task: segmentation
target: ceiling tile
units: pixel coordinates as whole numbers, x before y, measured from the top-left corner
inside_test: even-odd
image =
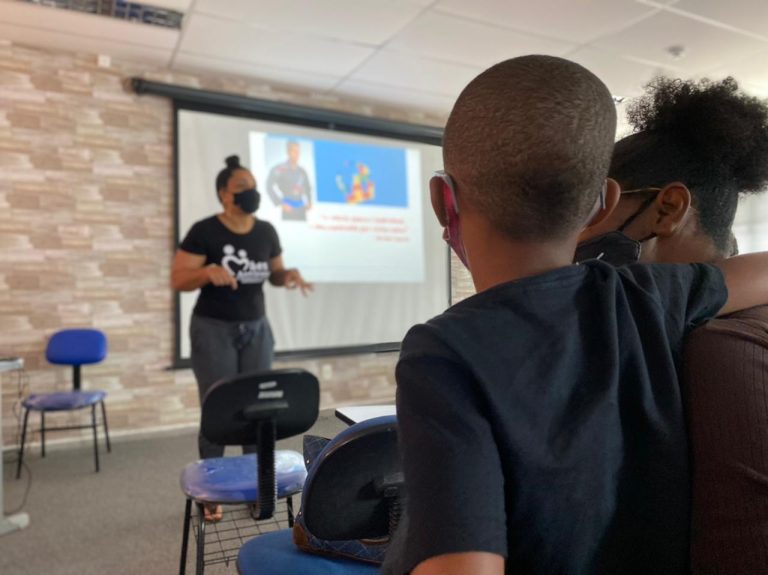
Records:
[[[195,6],[195,12],[246,22],[276,31],[314,35],[370,45],[380,45],[385,42],[417,15],[423,8],[412,2],[401,0],[263,0],[198,0]]]
[[[132,44],[142,48],[152,48],[173,51],[179,36],[179,31],[172,29],[66,10],[17,2],[0,2],[0,23],[55,33],[63,33],[82,38],[95,40],[100,39],[110,42]],[[40,46],[53,46],[49,42]]]
[[[370,102],[381,103],[410,111],[423,112],[439,116],[447,116],[455,102],[455,98],[411,90],[386,86],[379,84],[354,80],[346,80],[332,92],[341,96],[353,97]]]
[[[679,0],[673,8],[710,19],[730,26],[768,37],[768,3],[764,0],[730,0],[726,2],[722,0]]]
[[[627,56],[655,62],[680,69],[687,75],[699,74],[744,58],[765,48],[766,43],[688,18],[664,11],[645,20],[620,33],[596,41],[594,45],[603,49]],[[682,58],[674,59],[666,50],[672,45],[681,45],[686,49]]]
[[[369,60],[352,75],[350,79],[363,81],[393,87],[409,89],[456,98],[465,85],[478,74],[482,71],[482,67],[473,67],[420,58],[397,52],[387,51],[380,51]]]
[[[741,86],[746,91],[751,95],[764,99],[768,98],[768,83],[758,84],[754,84],[746,83]]]
[[[580,43],[584,43],[603,35],[617,31],[641,18],[653,13],[657,9],[628,0],[540,0],[536,2],[517,0],[438,0],[433,9],[454,14],[465,18],[483,21],[517,30],[525,31],[548,37]]]
[[[606,52],[594,48],[584,47],[568,55],[567,58],[582,65],[591,71],[606,83],[612,94],[623,97],[632,97],[642,93],[644,85],[655,76],[663,74],[668,75],[674,75],[674,73],[659,66],[653,66],[624,59],[612,52]]]
[[[496,26],[462,19],[456,16],[433,12],[425,12],[394,38],[388,45],[387,49],[400,50],[428,57],[453,61],[473,65],[489,66],[497,62],[516,56],[534,53],[538,54],[561,55],[573,48],[573,44],[515,32]]]
[[[250,27],[244,22],[238,23],[194,13],[188,17],[183,35],[178,50],[225,59],[229,58],[242,61],[256,61],[260,59],[279,57],[279,50],[277,46],[284,40],[278,32]]]
[[[181,52],[176,56],[172,69],[180,71],[212,73],[227,73],[250,78],[256,80],[262,80],[268,83],[275,83],[312,90],[327,91],[339,82],[339,77],[312,73],[291,71],[284,68],[268,66],[261,64],[257,65],[213,58]]]
[[[601,77],[616,95],[634,97],[657,72],[684,77],[734,75],[748,92],[768,97],[768,2],[762,0],[539,0],[297,0],[156,0],[149,3],[187,13],[182,40],[178,31],[14,1],[0,0],[0,37],[26,45],[53,49],[105,54],[150,65],[165,65],[180,43],[173,68],[208,74],[227,73],[316,92],[326,92],[436,114],[447,113],[461,89],[481,70],[495,62],[524,53],[563,55],[585,65]],[[685,57],[674,61],[665,50],[674,43],[686,46]]]
[[[92,38],[23,26],[0,23],[0,38],[26,46],[71,52],[77,52],[91,54],[103,54],[128,61],[161,66],[167,66],[172,56],[172,50],[154,48],[119,42],[113,42],[100,38]]]
[[[744,84],[744,88],[750,93],[754,95],[761,96],[768,90],[768,50],[754,55],[735,63],[724,66],[715,70],[707,75],[713,78],[722,78],[726,76],[732,76],[736,78],[740,84]]]
[[[252,64],[263,64],[292,71],[305,71],[328,75],[345,76],[373,53],[371,48],[276,30],[260,29],[237,22],[227,21],[194,13],[190,18],[180,45],[180,50],[192,54]]]

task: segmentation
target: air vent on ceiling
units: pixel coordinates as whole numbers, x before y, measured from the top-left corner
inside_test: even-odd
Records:
[[[127,2],[123,0],[19,0],[27,3],[110,17],[117,19],[132,21],[167,28],[180,29],[183,16],[180,12],[168,9],[135,2]]]

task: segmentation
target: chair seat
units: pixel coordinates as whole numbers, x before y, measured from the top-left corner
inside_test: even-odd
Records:
[[[241,456],[204,459],[189,464],[182,470],[180,481],[182,491],[190,498],[200,502],[217,503],[233,503],[254,502],[258,500],[258,467],[256,453]],[[287,497],[301,491],[307,476],[306,468],[302,455],[295,451],[285,450],[276,450],[275,455],[277,494],[279,498]]]
[[[239,575],[372,575],[379,572],[380,566],[342,558],[331,558],[302,552],[293,543],[291,530],[282,530],[258,536],[245,543],[240,549],[237,560],[237,567]]]
[[[55,392],[44,394],[32,394],[23,400],[22,405],[27,409],[38,411],[63,411],[80,409],[91,406],[100,402],[106,397],[106,392],[102,391],[69,391],[67,392]]]

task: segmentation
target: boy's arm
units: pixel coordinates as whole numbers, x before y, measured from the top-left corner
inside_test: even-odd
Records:
[[[442,555],[427,560],[421,563],[413,570],[412,575],[465,575],[469,573],[476,575],[504,575],[505,567],[504,557],[492,553],[480,552],[467,552]]]
[[[407,523],[401,526],[402,549],[390,547],[388,557],[393,567],[385,572],[400,575],[411,572],[423,575],[465,573],[496,575],[495,571],[486,571],[487,555],[497,557],[493,563],[503,565],[507,549],[505,486],[499,451],[477,382],[460,358],[442,343],[435,329],[429,326],[419,326],[411,330],[403,343],[402,354],[396,370],[399,437],[405,480]]]
[[[761,305],[768,304],[768,252],[755,253],[737,256],[714,263],[723,273],[728,291],[728,297],[726,303],[717,315],[726,315],[741,310]]]

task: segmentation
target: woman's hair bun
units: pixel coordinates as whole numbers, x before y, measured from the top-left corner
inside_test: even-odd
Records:
[[[231,169],[239,168],[241,167],[240,160],[239,156],[235,155],[231,155],[225,159],[226,166]]]
[[[768,183],[768,103],[741,91],[737,82],[731,76],[719,81],[671,79],[660,77],[648,84],[645,95],[629,106],[628,118],[637,131],[649,131],[667,139],[676,147],[686,150],[697,165],[698,178],[706,177],[711,188],[723,191],[731,189],[738,193],[758,193],[764,191]]]

